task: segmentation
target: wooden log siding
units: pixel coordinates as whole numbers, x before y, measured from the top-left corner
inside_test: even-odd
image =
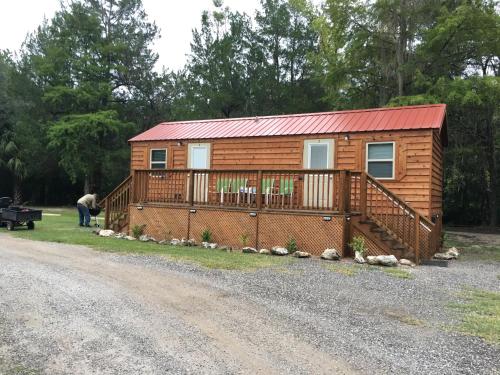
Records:
[[[442,215],[443,183],[443,167],[442,163],[443,157],[443,149],[441,139],[438,131],[433,131],[432,156],[432,163],[431,186],[431,194],[430,209],[431,215]]]
[[[391,141],[395,142],[395,180],[380,180],[386,187],[395,193],[426,217],[430,217],[433,212],[441,211],[442,169],[442,150],[439,135],[431,130],[419,130],[391,131],[349,133],[349,139],[345,140],[345,134],[326,134],[306,136],[278,136],[224,139],[173,141],[154,141],[132,142],[131,170],[149,168],[150,149],[166,148],[168,152],[167,168],[187,168],[187,148],[189,143],[211,143],[211,168],[219,170],[227,169],[252,170],[271,170],[302,169],[303,163],[304,141],[314,139],[334,139],[333,168],[343,170],[365,170],[366,142],[378,142]]]

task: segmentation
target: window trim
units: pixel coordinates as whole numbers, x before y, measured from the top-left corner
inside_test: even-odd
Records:
[[[368,168],[369,162],[392,162],[392,176],[390,177],[377,177],[373,176],[378,180],[396,180],[395,171],[396,157],[395,159],[396,142],[394,141],[380,141],[378,142],[367,142],[366,145],[365,151],[366,155],[365,160],[365,170],[367,174],[368,172]],[[392,159],[369,159],[369,152],[368,154],[369,145],[373,145],[373,144],[377,145],[384,144],[391,144],[392,146]]]
[[[151,150],[150,148],[149,159],[149,168],[152,169],[160,170],[164,170],[168,169],[168,148],[152,148]],[[156,161],[152,161],[153,150],[154,151],[165,151],[165,161],[163,162]],[[153,164],[161,164],[159,163],[165,164],[165,167],[163,168],[153,168]]]
[[[334,143],[334,139],[309,139],[304,141],[304,148],[303,163],[304,169],[313,169],[310,167],[311,163],[311,157],[310,159],[311,152],[311,146],[314,145],[323,144],[327,146],[327,165],[326,169],[334,169],[334,164],[333,155],[335,145]]]
[[[187,164],[187,168],[189,169],[193,169],[195,168],[191,168],[192,149],[198,147],[205,147],[207,150],[207,167],[204,169],[208,169],[207,170],[211,168],[211,156],[212,158],[211,151],[211,143],[189,143],[188,146]]]

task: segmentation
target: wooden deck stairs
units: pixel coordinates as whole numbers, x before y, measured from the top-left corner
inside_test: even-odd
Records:
[[[355,216],[351,218],[352,227],[375,244],[378,251],[376,251],[369,249],[369,255],[377,255],[381,254],[390,255],[394,255],[398,258],[405,258],[415,260],[415,254],[413,249],[403,243],[378,224],[370,219],[362,220],[360,216]]]
[[[105,228],[114,230],[116,232],[128,232],[129,219],[128,217],[129,213],[128,209],[131,199],[133,181],[132,176],[129,176],[99,203],[99,206],[104,208],[105,212]]]

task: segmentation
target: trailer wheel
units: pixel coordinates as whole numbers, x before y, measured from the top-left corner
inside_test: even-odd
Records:
[[[15,227],[14,222],[10,221],[8,221],[6,225],[7,226],[7,230],[12,231],[16,228]]]
[[[32,221],[28,221],[27,224],[27,229],[29,230],[33,230],[35,227],[35,223]]]

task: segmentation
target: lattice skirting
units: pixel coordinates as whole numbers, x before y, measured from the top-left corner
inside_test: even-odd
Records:
[[[188,232],[189,210],[182,208],[159,207],[151,206],[142,206],[142,209],[138,209],[134,206],[130,206],[129,209],[130,219],[129,230],[130,232],[135,225],[145,225],[145,233],[151,236],[158,240],[176,238],[188,237]]]
[[[240,248],[246,246],[256,247],[257,217],[252,217],[249,212],[232,211],[204,209],[197,209],[195,213],[190,213],[190,226],[189,230],[191,238],[195,238],[199,243],[201,240],[201,234],[205,229],[209,229],[212,233],[213,237],[213,241],[221,245],[229,246],[235,248]],[[246,242],[242,239],[246,236]]]
[[[335,248],[343,255],[344,245],[347,239],[346,229],[347,223],[344,216],[332,216],[327,221],[321,215],[263,212],[259,212],[256,216],[249,211],[238,211],[203,208],[198,208],[193,212],[187,208],[177,208],[149,205],[144,205],[140,210],[135,206],[130,206],[130,229],[137,225],[145,225],[145,233],[154,236],[157,240],[175,238],[194,238],[200,243],[202,231],[209,229],[212,233],[214,242],[235,248],[241,248],[245,244],[259,249],[277,246],[285,246],[291,237],[295,240],[299,249],[318,256],[327,248]]]
[[[327,248],[336,248],[342,255],[344,251],[344,216],[332,216],[330,221],[325,221],[322,216],[314,215],[289,214],[273,213],[260,213],[259,220],[258,240],[260,248],[270,248],[274,246],[285,246],[289,239],[293,238],[296,242],[299,250],[307,251],[315,255],[320,255]]]

